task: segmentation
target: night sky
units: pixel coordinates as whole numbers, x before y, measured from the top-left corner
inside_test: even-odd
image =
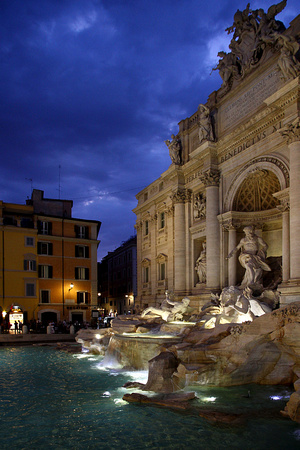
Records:
[[[100,233],[99,260],[134,234],[135,214],[131,211],[137,204],[135,195],[168,168],[171,162],[165,140],[178,132],[178,122],[195,113],[200,103],[206,103],[209,93],[220,88],[222,81],[217,71],[209,74],[218,61],[217,53],[221,50],[227,51],[230,38],[224,30],[233,24],[233,16],[237,9],[244,10],[248,1],[223,0],[0,0],[0,74],[1,160],[0,171],[1,201],[25,204],[32,188],[44,190],[45,197],[74,200],[73,217],[102,221]],[[286,8],[276,17],[287,25],[300,12],[299,0],[288,0]],[[250,2],[250,8],[267,10],[275,2],[262,0]]]

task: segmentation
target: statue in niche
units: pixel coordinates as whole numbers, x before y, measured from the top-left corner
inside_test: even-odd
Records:
[[[255,318],[272,311],[271,307],[253,297],[251,288],[247,287],[241,290],[233,285],[222,290],[217,306],[213,304],[205,309],[202,314],[206,312],[207,318],[203,328],[214,328],[217,324],[232,323],[237,323],[252,322]]]
[[[240,288],[250,287],[257,290],[262,289],[262,279],[263,271],[272,271],[266,262],[265,262],[268,246],[263,239],[255,234],[253,226],[246,226],[243,230],[245,234],[245,237],[241,239],[240,243],[231,251],[227,257],[227,259],[231,258],[236,253],[240,250],[239,261],[242,267],[245,268],[245,272]]]
[[[180,139],[176,138],[176,137],[173,133],[171,136],[172,141],[168,140],[165,141],[165,143],[169,149],[169,154],[173,164],[180,165],[181,163],[181,143]]]
[[[167,297],[166,298],[161,307],[162,308],[154,307],[149,307],[144,310],[141,315],[143,317],[149,313],[160,316],[164,321],[169,322],[179,320],[183,320],[183,315],[189,312],[190,306],[189,308],[190,298],[184,297],[181,302],[173,301]]]
[[[206,281],[206,272],[207,268],[206,259],[206,242],[205,240],[202,244],[202,250],[197,260],[196,261],[195,269],[197,272],[199,280],[199,283],[205,283]]]
[[[213,131],[211,118],[209,108],[202,104],[200,104],[198,108],[198,116],[199,131],[198,133],[199,141],[201,144],[204,140],[213,141],[214,141]]]
[[[194,219],[202,219],[206,217],[206,202],[205,197],[203,193],[199,193],[199,194],[195,196],[194,205],[193,204],[194,212]]]

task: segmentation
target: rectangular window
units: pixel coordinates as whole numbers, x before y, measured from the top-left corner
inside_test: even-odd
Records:
[[[163,211],[160,215],[160,229],[161,229],[165,227],[165,214]]]
[[[40,303],[50,303],[50,291],[48,290],[41,290],[40,293]]]
[[[89,258],[89,247],[87,246],[79,245],[75,245],[75,257],[88,258]]]
[[[33,237],[26,236],[25,239],[25,246],[28,247],[34,247],[35,245],[35,238]]]
[[[76,238],[83,239],[88,239],[89,237],[89,228],[86,226],[81,226],[75,225],[74,230],[75,228],[75,232]]]
[[[144,267],[144,272],[143,270],[144,277],[142,278],[144,278],[143,282],[146,283],[150,282],[149,281],[149,267]]]
[[[38,254],[41,255],[53,255],[53,244],[48,242],[38,242]]]
[[[80,280],[89,280],[89,269],[84,267],[75,267],[75,279]]]
[[[149,222],[147,219],[145,222],[145,235],[148,235],[149,233]]]
[[[52,278],[53,274],[53,270],[52,266],[46,265],[39,265],[39,277],[42,278]]]
[[[20,224],[22,228],[34,228],[34,221],[33,223],[32,219],[28,218],[21,218]]]
[[[36,271],[36,261],[34,260],[26,260],[25,258],[24,263],[24,270],[27,271]]]
[[[165,280],[165,263],[161,263],[160,265],[159,263],[159,280],[162,281],[160,280]]]
[[[52,235],[52,222],[44,221],[38,221],[38,233],[44,235]]]
[[[82,304],[80,303],[88,304],[89,300],[89,293],[85,291],[82,292],[78,291],[77,294],[77,304]]]
[[[34,283],[26,282],[25,287],[25,296],[28,297],[34,297],[35,295],[35,285]]]

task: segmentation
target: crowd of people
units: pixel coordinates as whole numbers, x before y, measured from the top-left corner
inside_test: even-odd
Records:
[[[78,321],[72,322],[68,322],[64,320],[57,322],[43,322],[38,319],[31,319],[30,321],[26,321],[23,323],[20,321],[15,321],[13,324],[8,321],[3,321],[0,325],[0,333],[12,333],[17,334],[23,332],[23,327],[26,326],[26,332],[29,333],[39,333],[37,334],[47,333],[47,329],[50,325],[51,329],[51,333],[69,334],[71,325],[75,326],[74,327],[75,333],[80,329],[85,328],[89,328],[90,324],[87,322],[79,323]]]

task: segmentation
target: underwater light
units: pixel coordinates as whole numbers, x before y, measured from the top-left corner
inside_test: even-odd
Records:
[[[201,400],[205,402],[215,402],[217,398],[215,397],[203,397]]]
[[[106,391],[101,395],[104,397],[110,397],[111,395],[112,394],[108,391]]]
[[[83,354],[75,355],[73,356],[78,359],[88,358],[90,355],[87,353]]]
[[[127,402],[120,398],[116,399],[114,399],[114,403],[117,405],[124,405],[128,404]]]
[[[281,396],[270,396],[271,401],[272,400],[276,400],[274,401],[278,400],[282,400],[284,398]]]

